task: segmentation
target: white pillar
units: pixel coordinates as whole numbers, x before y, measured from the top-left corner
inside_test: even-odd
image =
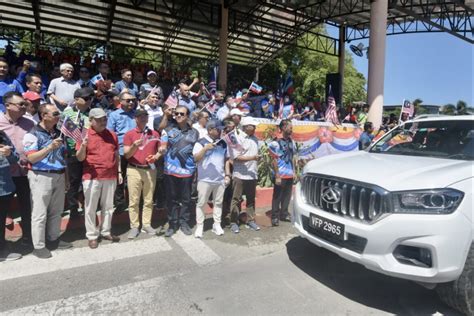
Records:
[[[385,57],[386,35],[388,4],[388,0],[373,0],[371,4],[369,51],[368,82],[368,103],[370,107],[368,116],[368,120],[371,121],[376,129],[381,125],[383,109],[384,75]]]
[[[225,0],[222,0],[221,5],[221,26],[219,34],[219,61],[218,80],[218,84],[219,90],[226,91],[227,81],[227,56],[228,34],[228,7],[225,7],[224,4]]]
[[[340,103],[342,105],[343,105],[344,85],[344,81],[345,59],[345,26],[340,26],[339,31],[339,56],[338,71],[340,75],[340,88],[339,86],[341,98]]]

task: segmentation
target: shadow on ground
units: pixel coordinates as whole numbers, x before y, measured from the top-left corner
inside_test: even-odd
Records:
[[[288,257],[297,267],[317,281],[349,299],[364,305],[383,311],[399,315],[432,315],[438,312],[445,315],[461,315],[442,303],[435,292],[410,281],[394,278],[370,271],[361,265],[350,262],[323,248],[317,247],[301,237],[294,237],[286,243]]]

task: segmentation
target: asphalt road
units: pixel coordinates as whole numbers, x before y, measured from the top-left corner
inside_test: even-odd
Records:
[[[97,314],[222,315],[382,315],[387,314],[408,315],[457,314],[438,299],[435,293],[409,281],[399,280],[374,273],[357,264],[348,262],[325,250],[317,247],[297,236],[289,223],[284,223],[278,228],[265,227],[257,233],[244,228],[239,235],[233,235],[227,228],[224,236],[215,236],[210,230],[206,231],[202,241],[179,233],[170,239],[140,235],[137,240],[127,241],[124,234],[120,243],[114,245],[104,241],[95,251],[88,248],[81,232],[66,233],[65,238],[74,242],[75,247],[71,250],[55,251],[52,259],[40,260],[30,255],[16,262],[0,263],[0,314],[9,315]],[[127,227],[122,227],[120,232],[125,233]]]

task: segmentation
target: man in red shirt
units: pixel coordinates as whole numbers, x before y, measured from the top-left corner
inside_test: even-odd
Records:
[[[153,204],[153,197],[156,180],[156,174],[155,161],[159,159],[161,155],[158,151],[160,143],[159,135],[157,131],[152,130],[147,127],[148,119],[148,111],[141,109],[135,110],[136,127],[125,134],[123,142],[124,146],[124,157],[128,160],[127,173],[127,181],[129,196],[129,211],[131,230],[129,231],[128,238],[133,239],[139,235],[139,228],[140,224],[139,217],[139,207],[140,197],[143,195],[142,231],[153,236],[157,232],[151,227],[151,223]]]
[[[119,147],[118,140],[116,134],[106,129],[107,119],[105,111],[100,108],[95,108],[89,111],[90,128],[83,142],[76,144],[76,156],[79,161],[83,162],[83,174],[82,178],[85,201],[85,216],[86,236],[89,241],[89,247],[93,249],[98,248],[98,241],[99,235],[103,239],[113,242],[118,242],[120,238],[111,234],[111,223],[114,210],[113,199],[118,180],[119,184],[123,181],[121,176],[118,151]],[[101,219],[102,226],[99,229],[96,225],[96,209],[100,199]]]

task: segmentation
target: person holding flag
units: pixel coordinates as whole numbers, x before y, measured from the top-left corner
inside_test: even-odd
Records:
[[[39,109],[41,120],[39,124],[33,127],[31,131],[25,135],[23,141],[24,149],[27,159],[31,166],[28,176],[31,191],[32,211],[32,240],[34,248],[33,254],[39,258],[44,259],[51,257],[50,249],[60,248],[61,249],[73,247],[71,244],[60,240],[61,213],[64,209],[64,205],[66,182],[65,176],[66,166],[65,154],[66,148],[61,137],[61,133],[57,128],[57,124],[59,120],[61,113],[55,105],[51,104],[40,105]]]
[[[82,136],[77,141],[75,138],[68,135],[66,129],[66,133],[63,132],[66,137],[66,143],[67,153],[66,158],[69,182],[69,188],[66,193],[66,207],[65,209],[70,211],[70,217],[79,217],[79,204],[78,200],[81,190],[81,180],[83,172],[83,164],[76,158],[76,143],[82,141]],[[66,123],[66,119],[69,120],[79,128],[78,132],[81,134],[83,130],[89,128],[89,110],[94,97],[94,89],[87,87],[79,89],[74,92],[74,100],[72,104],[68,105],[62,114],[62,121]]]
[[[325,121],[331,123],[335,125],[340,125],[340,122],[338,116],[336,102],[334,96],[332,95],[331,86],[329,88],[329,94],[327,98],[327,108],[325,114]]]
[[[107,119],[106,112],[101,108],[95,108],[89,111],[90,126],[84,138],[80,141],[76,143],[76,156],[78,160],[83,163],[83,168],[82,183],[84,190],[85,217],[86,235],[89,247],[93,249],[98,247],[99,238],[113,242],[118,242],[120,238],[111,234],[111,226],[114,209],[113,200],[115,190],[118,182],[119,184],[123,181],[120,170],[120,157],[118,152],[119,146],[116,134],[106,129]],[[97,227],[96,218],[96,212],[100,200],[100,227]]]

